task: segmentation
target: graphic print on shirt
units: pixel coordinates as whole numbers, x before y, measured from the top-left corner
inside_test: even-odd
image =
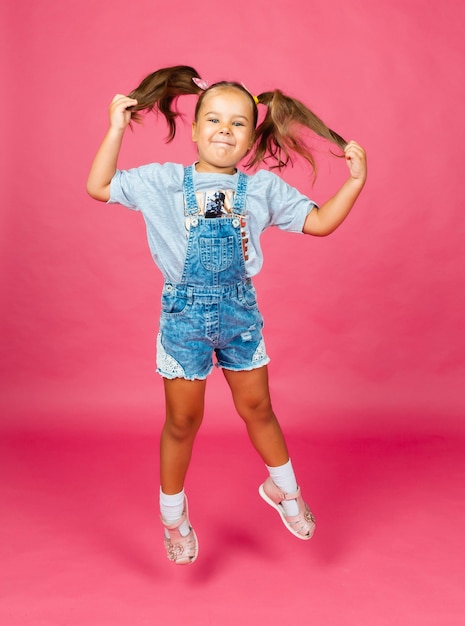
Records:
[[[199,209],[199,215],[207,218],[228,217],[232,217],[232,210],[234,199],[234,194],[233,190],[209,190],[205,192],[200,191],[196,193],[197,202]]]
[[[230,189],[226,190],[216,190],[200,191],[196,192],[197,203],[199,211],[198,215],[205,218],[213,218],[234,217],[233,209],[234,199],[234,191]],[[238,216],[237,218],[240,222],[242,245],[244,256],[244,260],[248,261],[248,238],[246,232],[246,220],[244,216]],[[188,231],[190,227],[190,218],[186,219],[186,230]]]

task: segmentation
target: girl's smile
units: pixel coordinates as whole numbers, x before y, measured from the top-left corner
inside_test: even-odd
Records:
[[[196,121],[192,124],[192,139],[197,145],[199,160],[195,169],[200,172],[214,172],[230,174],[235,174],[237,164],[247,153],[251,147],[253,139],[253,114],[252,105],[247,95],[234,88],[219,88],[206,95],[203,102]]]

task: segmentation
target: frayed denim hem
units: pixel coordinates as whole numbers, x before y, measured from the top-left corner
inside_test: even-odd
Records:
[[[253,363],[247,367],[243,367],[239,366],[235,367],[230,364],[226,364],[216,363],[216,367],[230,371],[234,371],[238,372],[243,371],[250,371],[261,368],[269,363],[271,359],[268,357],[260,360]]]
[[[213,369],[213,367],[204,375],[195,375],[191,376],[169,373],[164,372],[157,368],[156,373],[157,373],[164,378],[170,380],[179,379],[177,378],[191,381],[198,380],[205,380]]]

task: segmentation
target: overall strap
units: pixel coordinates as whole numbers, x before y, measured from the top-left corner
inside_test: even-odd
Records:
[[[186,215],[194,215],[198,214],[198,210],[197,199],[195,193],[193,179],[193,166],[188,166],[184,168],[184,190],[186,202]],[[240,215],[245,215],[245,202],[248,179],[248,176],[242,172],[239,172],[238,177],[237,189],[236,189],[233,209],[233,213]]]
[[[194,215],[198,214],[198,208],[197,201],[194,189],[193,178],[193,166],[189,166],[184,168],[184,190],[186,205],[186,215]]]
[[[245,203],[247,186],[248,180],[248,176],[243,173],[244,172],[239,171],[239,176],[235,196],[233,210],[234,213],[240,215],[245,215]]]

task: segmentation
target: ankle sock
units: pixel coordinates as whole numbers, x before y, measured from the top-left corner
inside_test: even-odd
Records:
[[[295,493],[298,487],[290,458],[289,461],[283,465],[275,467],[266,466],[271,478],[276,485],[280,489],[285,493]],[[281,504],[287,516],[297,515],[299,511],[296,500],[283,500]]]
[[[176,494],[165,494],[160,488],[160,512],[163,521],[168,524],[173,524],[181,518],[184,511],[185,501],[185,497],[184,490]],[[183,537],[188,535],[190,531],[190,527],[187,518],[179,527],[179,532]],[[169,532],[165,527],[165,536],[169,539]]]

